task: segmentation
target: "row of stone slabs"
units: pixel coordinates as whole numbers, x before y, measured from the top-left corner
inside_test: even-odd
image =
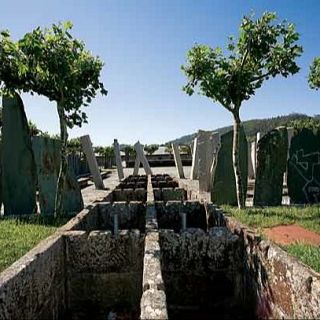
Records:
[[[61,319],[186,319],[208,319],[214,316],[220,318],[247,318],[253,310],[243,308],[240,302],[241,298],[236,293],[240,291],[237,287],[237,266],[240,262],[235,259],[239,256],[238,238],[224,226],[223,213],[212,204],[205,204],[195,201],[157,201],[146,204],[141,201],[113,202],[100,203],[97,210],[85,217],[75,226],[67,239],[68,273],[68,303]],[[133,183],[130,176],[121,183]]]
[[[128,202],[132,201],[136,201],[147,202],[147,175],[142,175],[140,176],[130,176],[120,182],[120,183],[113,191],[107,200],[114,201],[124,201]],[[159,174],[151,177],[151,182],[153,190],[154,200],[157,201],[165,201],[178,200],[182,201],[187,200],[187,193],[183,188],[179,188],[177,181],[173,180],[173,178],[168,175],[164,174]]]

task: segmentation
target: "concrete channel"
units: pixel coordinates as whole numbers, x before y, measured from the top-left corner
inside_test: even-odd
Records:
[[[129,176],[118,184],[104,199],[87,207],[52,236],[42,242],[0,275],[0,319],[187,319],[320,318],[320,275],[290,256],[279,248],[227,216],[215,204],[187,198],[191,191],[186,188],[186,183],[162,174],[151,176]]]

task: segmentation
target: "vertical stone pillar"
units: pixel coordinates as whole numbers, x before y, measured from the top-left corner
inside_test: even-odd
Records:
[[[184,179],[184,173],[181,159],[178,145],[176,143],[172,143],[172,148],[174,156],[175,164],[177,169],[178,175],[179,178]]]
[[[212,144],[213,150],[212,161],[210,169],[209,179],[209,190],[212,190],[213,181],[216,167],[217,166],[218,154],[219,151],[221,146],[221,140],[220,135],[218,132],[214,132],[216,133],[213,133],[210,139]]]
[[[114,139],[114,151],[116,163],[117,169],[119,180],[122,180],[124,178],[124,174],[122,164],[120,150],[119,144],[117,140],[118,139]]]
[[[36,190],[37,174],[27,120],[22,99],[17,93],[13,97],[5,96],[2,97],[2,119],[3,123],[2,130],[2,152],[1,156],[2,166],[2,192],[4,207],[4,215],[26,215],[35,213],[37,208],[36,201]]]
[[[140,160],[137,154],[136,156],[135,162],[134,166],[133,175],[138,175],[139,171],[140,164]]]
[[[197,136],[198,156],[199,162],[198,160],[199,190],[201,192],[206,192],[210,191],[211,181],[210,170],[212,169],[212,165],[215,152],[215,150],[217,147],[219,137],[216,133],[214,134],[210,131],[199,130]]]
[[[257,132],[256,137],[256,141],[257,145],[258,143],[261,138],[261,133],[259,132]]]
[[[134,145],[134,149],[135,148],[137,154],[137,158],[142,162],[145,172],[148,175],[152,175],[152,172],[149,164],[145,155],[143,151],[143,149],[139,141]]]
[[[193,143],[192,156],[192,164],[190,178],[192,180],[198,179],[199,173],[199,163],[198,146],[198,140],[196,136]]]
[[[290,155],[290,151],[291,141],[294,135],[294,128],[292,127],[288,127],[287,129],[288,145],[287,156],[287,160],[289,159]],[[288,169],[287,167],[284,175],[284,182],[287,187],[288,183]]]
[[[254,179],[254,171],[252,159],[251,155],[252,149],[252,143],[248,142],[248,178],[250,179]]]
[[[104,185],[103,182],[97,162],[96,157],[95,157],[92,145],[89,135],[84,135],[86,136],[81,136],[80,139],[83,151],[86,156],[90,171],[92,175],[93,179],[96,189],[104,189]]]
[[[251,152],[250,156],[253,170],[253,178],[257,177],[256,176],[257,160],[257,145],[256,141],[252,141],[254,142],[251,142]]]

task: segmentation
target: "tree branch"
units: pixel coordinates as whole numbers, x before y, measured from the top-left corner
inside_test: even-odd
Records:
[[[270,73],[272,72],[268,72],[260,76],[256,77],[253,78],[251,82],[257,81],[262,79],[272,74]]]

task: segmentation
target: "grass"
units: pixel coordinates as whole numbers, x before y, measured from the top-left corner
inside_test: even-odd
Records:
[[[288,246],[283,246],[283,249],[287,251],[290,254],[298,258],[307,265],[311,267],[313,269],[318,272],[320,272],[320,246],[318,246],[306,244],[296,243],[298,244],[286,245]]]
[[[310,206],[300,207],[286,206],[276,207],[254,208],[239,209],[231,206],[222,206],[224,211],[237,219],[237,220],[250,227],[258,229],[267,228],[282,225],[297,224],[307,229],[320,233],[320,206]]]
[[[57,228],[65,223],[68,220],[64,218],[59,219],[55,219],[52,217],[47,217],[33,216],[28,218],[0,219],[0,272],[2,271],[26,253],[41,241],[56,231]]]
[[[320,206],[310,206],[300,207],[286,206],[276,207],[254,208],[239,209],[231,206],[222,206],[223,210],[235,218],[242,223],[261,232],[263,228],[268,228],[280,225],[298,224],[300,226],[315,232],[320,233]],[[316,271],[320,273],[320,246],[301,243],[297,243],[293,244],[280,246],[290,254],[300,259],[304,263]]]

